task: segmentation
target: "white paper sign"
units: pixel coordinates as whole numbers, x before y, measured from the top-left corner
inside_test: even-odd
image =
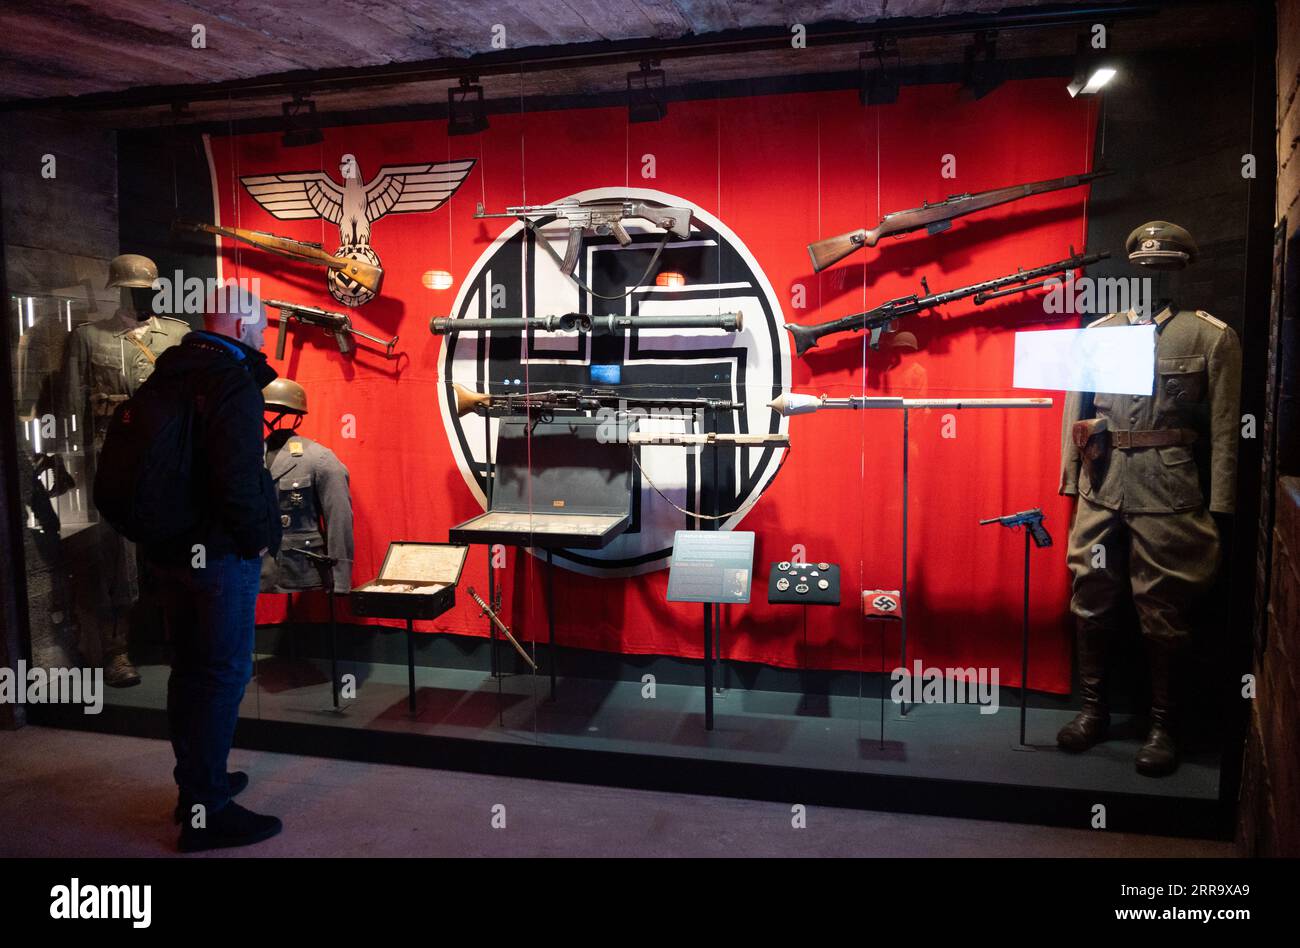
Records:
[[[1155,324],[1089,329],[1049,330],[1015,333],[1015,348],[1013,386],[1019,388],[1143,395],[1152,396],[1155,364]]]

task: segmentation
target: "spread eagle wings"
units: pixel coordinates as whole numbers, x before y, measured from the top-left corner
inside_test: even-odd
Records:
[[[241,177],[241,182],[252,197],[271,215],[282,220],[295,220],[321,218],[338,225],[342,218],[343,191],[324,171],[316,171]]]
[[[474,158],[433,164],[390,165],[382,167],[372,180],[365,186],[368,219],[372,222],[389,213],[404,213],[435,210],[443,204],[459,187],[475,163]]]

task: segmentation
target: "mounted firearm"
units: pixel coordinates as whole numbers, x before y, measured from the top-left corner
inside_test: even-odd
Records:
[[[496,415],[515,415],[548,414],[561,410],[594,411],[605,409],[625,410],[634,409],[675,409],[684,410],[707,409],[738,411],[745,406],[740,402],[703,398],[643,397],[629,396],[612,389],[557,389],[526,392],[488,394],[475,392],[458,383],[453,383],[457,416],[462,417],[472,412]]]
[[[743,315],[738,312],[713,315],[600,315],[573,313],[540,317],[497,317],[466,319],[435,317],[430,321],[430,331],[435,335],[487,332],[502,333],[521,333],[527,331],[573,331],[589,333],[596,329],[603,329],[611,334],[619,330],[638,329],[719,329],[730,332],[740,332],[743,328]]]
[[[468,587],[467,593],[480,608],[483,615],[487,616],[495,627],[499,630],[534,672],[538,669],[537,664],[522,646],[498,615],[475,591],[472,587]]]
[[[300,241],[264,232],[181,220],[173,221],[173,230],[206,233],[236,239],[272,253],[291,259],[326,267],[339,272],[371,292],[378,293],[383,280],[383,269],[366,262],[330,254],[318,243]]]
[[[1024,525],[1029,531],[1035,543],[1040,548],[1052,546],[1052,538],[1043,525],[1044,515],[1041,508],[1034,508],[1029,510],[1003,516],[979,520],[980,525],[986,525],[998,523],[1012,529]]]
[[[952,220],[977,211],[997,206],[1034,195],[1077,186],[1114,173],[1110,171],[1098,171],[1006,187],[982,192],[953,195],[938,203],[923,202],[920,207],[886,214],[874,230],[860,229],[809,244],[808,249],[815,272],[819,272],[843,259],[864,246],[874,247],[880,239],[891,236],[896,237],[925,228],[930,236],[950,229]]]
[[[668,206],[658,202],[626,198],[588,200],[568,199],[545,206],[509,206],[504,213],[494,214],[485,213],[484,205],[480,202],[474,215],[476,219],[516,217],[537,234],[540,228],[537,218],[565,219],[570,229],[563,260],[556,254],[549,241],[538,234],[540,243],[566,274],[573,275],[576,269],[584,235],[589,232],[599,236],[614,236],[621,246],[627,246],[632,242],[622,223],[628,219],[642,219],[665,230],[664,242],[670,234],[684,240],[689,237],[692,213],[689,208]]]
[[[839,332],[870,330],[870,344],[873,349],[878,349],[881,335],[895,320],[979,294],[989,294],[1011,286],[1023,291],[1041,285],[1040,278],[1063,273],[1087,266],[1109,257],[1109,251],[1076,256],[1071,247],[1071,256],[1063,260],[941,293],[931,294],[924,277],[921,284],[926,296],[911,295],[890,300],[872,310],[825,323],[811,325],[785,324],[794,338],[797,354],[802,355],[815,346],[822,337]]]
[[[286,338],[292,323],[297,322],[322,328],[333,335],[341,354],[349,354],[354,348],[352,336],[359,336],[384,348],[386,357],[391,358],[398,336],[386,340],[356,329],[348,315],[329,311],[306,305],[268,299],[264,301],[265,305],[280,311],[276,342],[276,359],[283,359]]]
[[[1012,398],[906,398],[894,396],[853,396],[834,398],[828,396],[789,392],[780,395],[767,404],[771,409],[786,417],[812,413],[825,409],[858,410],[883,409],[913,409],[1050,408],[1054,401],[1048,397]]]

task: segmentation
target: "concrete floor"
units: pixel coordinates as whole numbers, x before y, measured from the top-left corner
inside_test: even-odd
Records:
[[[286,828],[282,836],[234,854],[272,856],[783,856],[1218,857],[1234,855],[1232,844],[1225,843],[818,807],[808,808],[805,829],[792,828],[791,805],[576,785],[236,750],[230,764],[251,774],[251,786],[239,799],[250,808],[282,816]],[[0,736],[0,856],[156,856],[173,854],[177,831],[169,819],[175,800],[170,745],[161,741],[30,727]],[[505,828],[493,828],[494,808],[504,807]]]

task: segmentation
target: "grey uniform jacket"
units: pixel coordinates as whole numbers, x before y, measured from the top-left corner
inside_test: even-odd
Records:
[[[350,591],[354,549],[352,504],[350,499],[348,471],[332,451],[309,438],[282,429],[271,434],[267,441],[267,465],[278,496],[283,537],[279,552],[275,557],[266,556],[262,563],[261,592],[282,592],[323,587],[321,567],[296,551],[303,549],[329,556],[337,561],[333,569],[334,591]]]
[[[143,332],[135,342],[116,314],[106,319],[84,324],[74,329],[67,344],[64,370],[65,408],[77,416],[78,430],[98,447],[116,406],[132,395],[153,372],[155,359],[169,348],[178,344],[190,330],[188,322],[170,317],[151,316],[142,324]]]
[[[1215,513],[1233,513],[1235,498],[1241,364],[1241,350],[1235,331],[1203,311],[1173,311],[1167,307],[1155,315],[1156,339],[1154,392],[1151,396],[1101,393],[1072,392],[1067,396],[1063,419],[1060,494],[1078,494],[1108,509],[1137,513],[1171,513],[1206,508]],[[1072,441],[1071,429],[1075,421],[1105,417],[1110,431],[1180,428],[1196,431],[1195,442],[1154,448],[1112,449],[1103,472],[1095,478]],[[1117,313],[1093,323],[1088,328],[1122,327],[1132,321],[1132,313]],[[1203,495],[1198,460],[1207,468],[1209,497]]]

